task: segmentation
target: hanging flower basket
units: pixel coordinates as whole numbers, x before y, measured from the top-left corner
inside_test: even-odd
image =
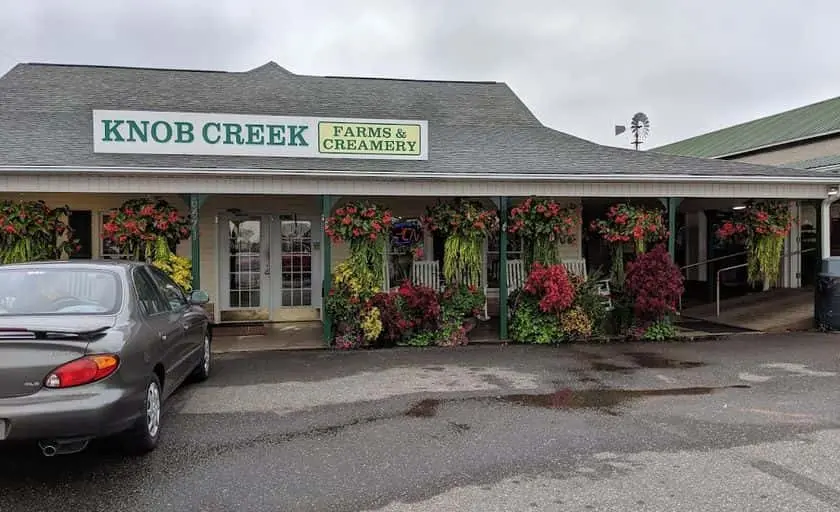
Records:
[[[364,241],[374,242],[388,235],[393,219],[391,212],[380,205],[366,201],[348,202],[342,207],[336,209],[334,214],[326,219],[326,233],[336,243],[344,242],[349,243]]]
[[[461,199],[450,202],[442,202],[427,208],[426,214],[422,219],[425,227],[431,232],[436,232],[445,237],[443,273],[446,281],[451,284],[456,283],[479,285],[482,263],[483,242],[487,235],[496,232],[499,226],[499,217],[495,209],[485,209],[480,202]]]
[[[621,203],[611,206],[607,213],[606,219],[593,221],[590,229],[597,233],[607,242],[615,244],[633,244],[637,254],[644,253],[647,246],[667,239],[669,234],[662,215],[662,210],[656,209],[650,209],[625,203]]]
[[[573,204],[564,207],[551,199],[542,199],[528,198],[521,205],[511,209],[508,224],[508,233],[520,235],[528,248],[529,259],[528,263],[537,262],[544,264],[554,264],[559,262],[557,256],[557,244],[570,244],[576,241],[581,219],[577,205]]]
[[[785,237],[788,235],[794,221],[788,202],[772,200],[747,202],[745,209],[736,211],[733,219],[723,223],[716,232],[718,239],[745,243],[748,255],[748,279],[752,282],[773,282],[778,278]]]
[[[163,238],[169,251],[174,252],[179,242],[188,238],[190,234],[188,217],[182,216],[174,206],[162,199],[141,198],[126,201],[121,207],[108,213],[108,220],[103,226],[102,237],[117,247],[120,253],[130,255],[134,260],[152,262],[157,256],[158,240]]]
[[[390,234],[390,230],[393,223],[393,217],[390,211],[375,203],[366,201],[354,201],[336,209],[334,214],[326,219],[325,233],[336,243],[344,242],[350,244],[350,258],[359,266],[369,268],[377,283],[384,283],[384,257],[386,240]]]
[[[439,233],[445,237],[454,236],[468,238],[482,238],[497,231],[499,226],[498,212],[494,209],[486,209],[480,202],[462,199],[451,202],[440,202],[433,206],[427,207],[426,214],[422,219],[426,228],[433,232]]]
[[[61,259],[80,251],[79,241],[72,238],[72,231],[67,223],[70,212],[69,207],[49,208],[44,201],[2,201],[0,205],[0,263],[5,264]]]

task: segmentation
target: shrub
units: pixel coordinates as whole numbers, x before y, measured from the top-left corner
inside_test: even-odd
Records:
[[[540,305],[540,299],[522,292],[516,299],[515,312],[510,325],[511,340],[522,343],[548,344],[562,341],[564,337],[559,320],[557,315],[544,312]]]
[[[588,339],[592,334],[592,321],[580,307],[573,307],[560,314],[560,328],[566,337],[572,339]]]
[[[570,278],[575,291],[572,307],[580,309],[586,316],[589,320],[592,334],[596,334],[604,332],[607,313],[604,302],[604,298],[599,291],[599,281],[603,278],[597,273],[593,273],[587,279],[575,275]]]
[[[539,307],[541,311],[558,315],[564,310],[571,306],[574,300],[574,290],[564,265],[555,265],[545,266],[536,262],[532,267],[524,286],[525,292],[539,298]]]
[[[641,334],[641,339],[648,341],[664,341],[675,338],[677,331],[676,327],[669,320],[662,320],[651,324],[644,328]]]
[[[469,317],[479,316],[485,301],[485,297],[483,293],[474,286],[461,284],[459,285],[449,285],[440,295],[441,316],[443,321],[459,321]]]
[[[648,323],[660,321],[668,314],[676,311],[678,302],[684,291],[683,278],[680,270],[672,260],[664,245],[660,244],[651,251],[638,256],[635,261],[629,263],[625,283],[627,291],[633,301],[635,319],[641,323]]]
[[[396,343],[401,339],[414,327],[413,322],[405,317],[402,297],[398,293],[388,292],[382,292],[374,295],[370,302],[372,306],[376,307],[380,313],[380,318],[382,325],[382,330],[380,334],[380,340],[389,344]]]
[[[405,281],[398,289],[398,293],[402,300],[404,306],[405,318],[411,320],[413,327],[428,331],[438,328],[441,310],[437,292],[429,287],[419,286],[415,285],[409,281]]]

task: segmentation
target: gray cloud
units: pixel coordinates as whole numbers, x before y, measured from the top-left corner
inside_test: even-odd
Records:
[[[227,0],[137,1],[78,0],[72,2],[0,0],[0,73],[21,61],[243,70],[274,60],[296,73],[468,80],[495,80],[507,82],[543,122],[555,128],[606,144],[627,145],[628,138],[612,136],[613,124],[626,123],[635,111],[645,111],[653,121],[649,147],[837,95],[840,73],[834,59],[833,38],[840,5],[830,0],[708,1],[671,0],[562,2],[555,0],[361,0],[356,2]]]

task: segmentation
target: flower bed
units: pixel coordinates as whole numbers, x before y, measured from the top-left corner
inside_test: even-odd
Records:
[[[570,244],[575,242],[580,224],[580,212],[577,205],[573,204],[563,207],[558,203],[549,199],[528,198],[522,204],[511,209],[508,224],[508,231],[512,234],[516,234],[522,237],[526,245],[526,264],[529,268],[531,263],[554,264],[559,262],[557,255],[557,244]]]
[[[73,233],[67,222],[70,212],[69,207],[49,208],[44,201],[2,201],[0,205],[0,263],[5,264],[62,259],[75,253],[80,249],[78,241],[72,238]]]
[[[564,266],[560,264],[546,266],[535,262],[522,289],[514,293],[509,300],[512,312],[511,337],[514,341],[523,343],[547,344],[568,341],[587,340],[601,333],[606,313],[601,297],[598,293],[595,279],[586,279],[569,276]]]
[[[778,278],[785,237],[789,234],[794,218],[786,201],[750,201],[744,209],[735,212],[734,219],[723,223],[716,234],[719,239],[745,243],[748,255],[748,279],[752,282],[766,281],[773,282]]]
[[[343,349],[392,346],[454,346],[467,344],[471,321],[478,313],[485,299],[482,293],[473,287],[461,286],[447,288],[441,292],[406,281],[397,290],[382,292],[374,285],[372,273],[361,268],[354,268],[353,262],[344,262],[336,270],[335,286],[328,300],[328,311],[337,321],[337,331],[334,346]]]

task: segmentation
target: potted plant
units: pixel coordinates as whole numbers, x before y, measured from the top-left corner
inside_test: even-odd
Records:
[[[451,202],[441,202],[428,208],[422,222],[430,232],[436,232],[445,237],[443,271],[445,280],[449,283],[458,283],[479,284],[483,262],[483,243],[488,234],[497,231],[499,224],[498,213],[493,209],[484,208],[480,202],[463,199],[459,199]]]
[[[508,224],[508,231],[512,234],[518,234],[524,239],[526,246],[526,268],[530,268],[532,263],[537,262],[547,265],[559,263],[557,255],[557,244],[570,244],[575,242],[580,224],[580,212],[576,204],[570,204],[565,207],[550,199],[527,198],[522,204],[511,209]]]
[[[67,222],[70,212],[69,207],[49,208],[44,201],[7,201],[0,202],[0,263],[5,264],[60,259],[70,256],[80,249],[78,241],[72,238],[72,231]]]
[[[748,278],[753,283],[763,281],[767,284],[773,282],[778,278],[785,237],[788,235],[794,221],[794,217],[787,202],[774,200],[764,200],[760,201],[749,201],[744,209],[735,212],[733,219],[723,223],[716,234],[719,239],[745,242],[747,250]]]
[[[334,214],[326,219],[325,233],[336,243],[349,243],[351,255],[359,259],[372,271],[379,282],[384,282],[384,264],[385,242],[389,234],[393,219],[391,212],[380,205],[367,201],[352,201],[335,210]]]

